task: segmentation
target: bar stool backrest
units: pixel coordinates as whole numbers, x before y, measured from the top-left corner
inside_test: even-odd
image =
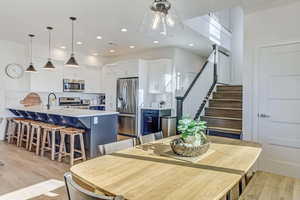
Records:
[[[158,133],[147,134],[149,135],[140,136],[140,140],[141,144],[145,144],[147,143],[154,142],[156,140],[163,139],[163,133],[161,132],[156,132]]]
[[[70,172],[66,172],[64,176],[65,181],[68,195],[69,200],[123,200],[125,199],[121,196],[118,196],[114,197],[97,194],[89,191],[83,188],[73,181],[72,176]]]
[[[133,139],[129,139],[116,142],[107,144],[101,145],[98,146],[100,155],[106,155],[111,154],[118,151],[130,148],[133,148],[136,144],[136,140],[134,137]]]

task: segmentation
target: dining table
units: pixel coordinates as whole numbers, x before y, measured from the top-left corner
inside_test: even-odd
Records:
[[[107,195],[122,195],[125,199],[132,200],[153,200],[157,199],[172,200],[222,200],[230,197],[230,199],[238,199],[241,182],[257,161],[262,150],[262,146],[258,143],[213,136],[209,136],[210,147],[207,153],[203,155],[197,160],[181,159],[171,154],[170,142],[180,136],[174,136],[150,143],[119,151],[109,155],[101,156],[73,166],[70,170],[74,180],[95,192],[103,193]]]

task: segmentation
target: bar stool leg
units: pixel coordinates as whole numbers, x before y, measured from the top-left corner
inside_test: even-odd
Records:
[[[59,150],[59,156],[58,161],[61,162],[62,160],[62,156],[65,155],[66,152],[65,147],[65,134],[63,133],[59,134],[61,135],[61,138]]]
[[[39,127],[37,130],[37,134],[36,149],[36,155],[39,155],[40,145],[40,140],[41,130]]]
[[[27,132],[26,143],[26,149],[29,149],[29,145],[30,137],[31,133],[30,135],[30,125],[27,125],[27,130],[26,128]]]
[[[51,160],[55,160],[55,156],[56,146],[55,137],[56,131],[52,130],[51,133],[52,133],[51,136],[51,140],[52,138],[51,143]]]
[[[85,149],[83,135],[81,134],[79,134],[80,140],[81,150],[82,158],[85,162],[86,158]]]
[[[70,137],[70,163],[72,167],[74,164],[74,146],[75,142],[74,138],[74,134],[71,134]]]
[[[25,127],[25,125],[21,123],[20,122],[21,129],[20,138],[19,142],[17,146],[20,147],[22,147],[22,142],[24,141],[22,141],[24,137]]]
[[[46,141],[48,134],[48,132],[45,128],[42,135],[42,141],[41,152],[41,156],[44,156],[45,147],[46,143]],[[49,143],[49,140],[48,141]]]
[[[18,123],[17,136],[17,141],[16,144],[18,148],[21,142],[21,135],[22,127],[21,123]]]
[[[13,133],[14,135],[14,130],[15,130],[14,126],[14,122],[12,121],[8,122],[9,126],[8,124],[8,128],[7,132],[8,130],[7,142],[10,143],[11,143],[12,135]]]
[[[33,150],[32,149],[33,141],[35,130],[35,129],[33,126],[31,130],[30,138],[29,151]]]

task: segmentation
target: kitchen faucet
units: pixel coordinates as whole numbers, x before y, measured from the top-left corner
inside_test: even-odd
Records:
[[[56,101],[57,98],[54,92],[50,92],[48,96],[48,100],[47,109],[50,110],[50,96],[53,95]]]

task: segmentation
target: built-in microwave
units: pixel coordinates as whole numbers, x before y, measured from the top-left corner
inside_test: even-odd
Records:
[[[85,88],[85,81],[83,80],[77,80],[67,79],[63,79],[63,91],[66,92],[84,92]]]

